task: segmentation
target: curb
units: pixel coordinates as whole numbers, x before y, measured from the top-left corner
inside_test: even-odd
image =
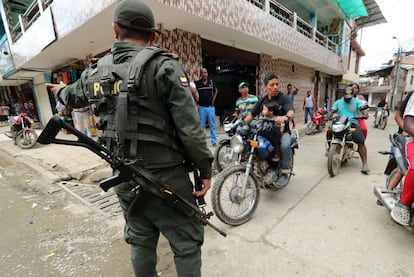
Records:
[[[61,181],[61,176],[55,174],[50,171],[39,165],[29,157],[28,156],[24,157],[14,154],[8,151],[4,148],[0,146],[0,151],[11,157],[36,172],[43,178],[53,183],[60,181]]]
[[[40,174],[43,178],[47,179],[53,183],[55,183],[59,181],[61,181],[61,176],[54,174],[50,171],[40,166],[33,163],[29,163],[25,161],[24,160],[22,157],[16,157],[16,159],[18,159],[24,163],[27,166],[31,168]]]

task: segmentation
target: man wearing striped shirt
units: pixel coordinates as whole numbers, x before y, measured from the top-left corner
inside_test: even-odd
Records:
[[[233,115],[237,116],[241,116],[243,118],[250,113],[254,106],[258,100],[257,96],[251,95],[249,93],[249,84],[246,82],[241,82],[238,87],[239,87],[239,92],[241,95],[241,97],[237,99],[236,104],[235,111]]]

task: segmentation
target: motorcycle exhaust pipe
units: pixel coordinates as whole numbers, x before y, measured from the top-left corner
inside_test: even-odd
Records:
[[[390,211],[393,209],[396,203],[396,201],[395,196],[396,192],[379,187],[374,187],[374,193],[375,195],[382,204]]]

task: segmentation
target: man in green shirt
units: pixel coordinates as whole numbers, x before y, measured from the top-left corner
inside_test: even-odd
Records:
[[[249,84],[246,82],[241,82],[238,87],[239,87],[239,93],[242,95],[236,101],[236,105],[234,114],[232,114],[236,116],[240,116],[243,118],[249,114],[258,100],[257,96],[251,95],[249,93]]]

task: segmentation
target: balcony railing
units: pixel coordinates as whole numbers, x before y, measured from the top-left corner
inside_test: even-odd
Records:
[[[286,24],[290,26],[303,35],[317,43],[322,46],[327,48],[330,51],[338,54],[338,44],[332,41],[331,39],[320,32],[314,27],[301,18],[296,16],[295,12],[291,11],[276,1],[274,0],[246,0],[253,4],[257,7],[261,9],[269,12],[269,14]]]
[[[293,26],[294,20],[294,13],[289,10],[280,4],[274,1],[270,1],[269,3],[270,9],[270,14],[278,19],[283,22],[290,26]]]
[[[34,0],[28,7],[25,12],[24,14],[20,14],[19,17],[19,21],[16,25],[11,28],[11,34],[13,42],[16,42],[22,35],[30,26],[40,15],[53,1],[54,0]]]
[[[334,42],[326,36],[316,30],[317,29],[301,18],[296,16],[296,13],[291,11],[279,3],[274,0],[246,0],[258,8],[268,11],[270,15],[271,15],[282,22],[290,26],[303,35],[324,47],[335,53],[338,53],[338,44]],[[13,42],[16,42],[27,29],[54,0],[34,0],[24,14],[19,15],[19,22],[11,28],[11,34]]]
[[[256,6],[261,9],[264,9],[265,5],[265,0],[248,0],[248,1]]]

